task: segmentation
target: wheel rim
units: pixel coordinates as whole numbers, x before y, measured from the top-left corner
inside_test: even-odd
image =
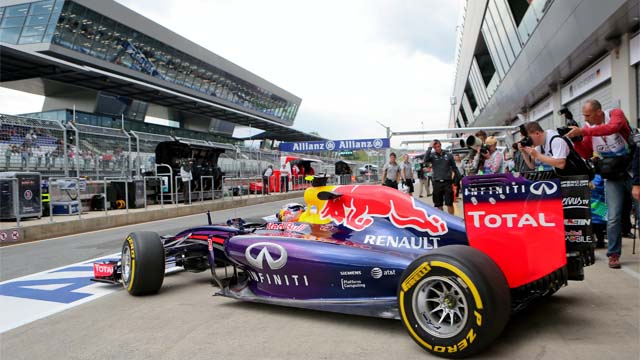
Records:
[[[421,327],[431,335],[441,338],[449,338],[454,336],[461,332],[467,321],[469,311],[467,302],[462,287],[455,281],[449,278],[437,276],[432,276],[421,281],[417,286],[412,299],[414,309],[416,309],[416,318]]]
[[[131,257],[131,253],[130,248],[128,243],[123,250],[121,258],[122,275],[123,283],[126,284],[128,283],[130,278],[131,272],[131,265],[132,261]]]

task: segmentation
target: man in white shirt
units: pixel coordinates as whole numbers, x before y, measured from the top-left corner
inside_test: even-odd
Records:
[[[288,163],[284,164],[282,164],[280,171],[280,192],[288,192],[288,188],[289,188],[288,184],[289,180],[289,176]]]
[[[553,170],[553,168],[564,169],[566,164],[566,159],[570,152],[569,147],[565,140],[560,137],[557,131],[553,130],[543,130],[538,122],[530,122],[525,124],[525,128],[535,147],[524,147],[518,142],[518,149],[523,153],[523,157],[528,168],[532,170],[542,171]]]
[[[263,175],[263,189],[262,191],[263,195],[266,194],[270,194],[271,177],[273,173],[273,167],[272,165],[268,165],[268,167],[264,170]]]

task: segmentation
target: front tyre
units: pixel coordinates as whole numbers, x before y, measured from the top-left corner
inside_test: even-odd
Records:
[[[165,253],[162,241],[157,233],[151,232],[142,231],[130,233],[123,243],[121,260],[122,278],[124,287],[131,295],[145,295],[157,293],[161,287],[163,282],[165,270]]]
[[[506,279],[495,262],[482,252],[467,246],[453,245],[435,250],[413,261],[403,273],[398,291],[399,310],[402,322],[413,339],[424,349],[440,357],[459,358],[466,357],[479,352],[491,343],[500,334],[507,322],[511,311],[510,292]]]

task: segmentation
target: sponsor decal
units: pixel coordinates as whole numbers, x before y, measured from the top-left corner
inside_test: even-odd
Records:
[[[588,235],[584,236],[574,235],[568,235],[567,233],[566,239],[567,241],[572,242],[592,242],[592,236]]]
[[[564,221],[564,225],[569,225],[569,226],[573,225],[580,226],[590,226],[591,224],[591,219],[565,219]]]
[[[500,186],[480,186],[468,187],[464,188],[464,195],[469,195],[473,196],[482,195],[499,195],[518,194],[522,194],[527,192],[526,186],[521,184],[512,184],[514,185]]]
[[[448,229],[446,222],[436,215],[429,216],[424,209],[416,207],[414,198],[385,187],[375,190],[380,193],[372,200],[370,187],[357,185],[345,187],[336,186],[334,190],[343,196],[326,201],[320,212],[321,219],[329,219],[352,230],[361,231],[374,223],[373,217],[388,217],[395,226],[401,228],[412,228],[419,231],[423,231],[435,236],[447,233]]]
[[[330,224],[323,224],[321,225],[320,226],[320,230],[323,231],[333,232],[337,232],[338,230],[334,225]]]
[[[266,229],[269,230],[280,230],[287,231],[300,232],[304,232],[309,229],[309,225],[307,224],[285,223],[267,223],[266,225]]]
[[[439,237],[402,237],[386,235],[365,235],[364,244],[397,248],[416,249],[433,249],[438,248]]]
[[[359,270],[351,270],[349,271],[340,271],[340,276],[361,276],[362,274],[363,273]]]
[[[561,184],[562,188],[575,187],[583,187],[588,186],[589,182],[588,180],[567,180],[565,181],[561,181]]]
[[[382,269],[378,268],[379,267],[374,267],[371,271],[371,276],[375,279],[379,279],[383,276],[383,272]]]
[[[583,235],[583,234],[582,230],[572,230],[570,231],[566,231],[565,233],[566,235],[575,236],[579,236]]]
[[[408,291],[412,287],[428,273],[431,269],[430,265],[426,262],[424,262],[415,269],[401,284],[403,291]]]
[[[245,251],[245,258],[250,265],[261,270],[263,269],[263,263],[265,260],[269,269],[276,270],[283,268],[286,264],[287,260],[287,252],[281,245],[268,242],[258,242],[247,247]],[[250,251],[255,248],[259,250],[258,254],[254,256]]]
[[[530,185],[530,191],[532,194],[539,195],[545,194],[546,195],[550,195],[554,194],[558,190],[558,186],[553,182],[549,181],[539,181]]]
[[[562,200],[563,208],[567,209],[570,208],[590,208],[590,204],[589,199],[584,199],[580,197],[575,197],[572,196],[568,197],[564,197]]]
[[[33,194],[31,190],[25,190],[24,193],[24,199],[27,200],[31,200],[33,198]]]
[[[488,228],[498,228],[504,226],[508,228],[540,227],[555,227],[556,223],[547,221],[544,213],[540,213],[536,216],[526,213],[521,215],[519,214],[487,214],[486,211],[470,211],[466,213],[473,218],[473,226],[477,228],[487,227]]]
[[[362,288],[366,288],[366,284],[361,281],[362,280],[352,279],[341,279],[341,287],[343,290],[350,289]]]
[[[286,249],[281,245],[269,242],[258,242],[247,247],[245,251],[245,257],[248,263],[257,269],[266,271],[262,272],[254,270],[249,270],[248,273],[253,280],[259,283],[274,286],[298,287],[300,286],[309,287],[309,281],[308,276],[304,274],[279,273],[267,272],[269,270],[279,270],[284,268],[287,262],[288,257]],[[255,253],[254,248],[259,252]],[[266,268],[263,266],[266,262]]]
[[[309,285],[309,281],[307,275],[291,274],[278,274],[258,272],[250,270],[248,272],[251,278],[255,281],[264,284],[275,286],[297,287],[301,286],[308,287]]]
[[[98,278],[101,277],[109,277],[113,275],[115,266],[114,264],[93,263],[93,267],[94,277]]]

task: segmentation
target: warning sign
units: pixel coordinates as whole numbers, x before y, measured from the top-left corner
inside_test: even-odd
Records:
[[[11,229],[7,230],[0,230],[0,242],[4,243],[5,242],[15,242],[20,241],[21,237],[21,232],[17,229]]]

